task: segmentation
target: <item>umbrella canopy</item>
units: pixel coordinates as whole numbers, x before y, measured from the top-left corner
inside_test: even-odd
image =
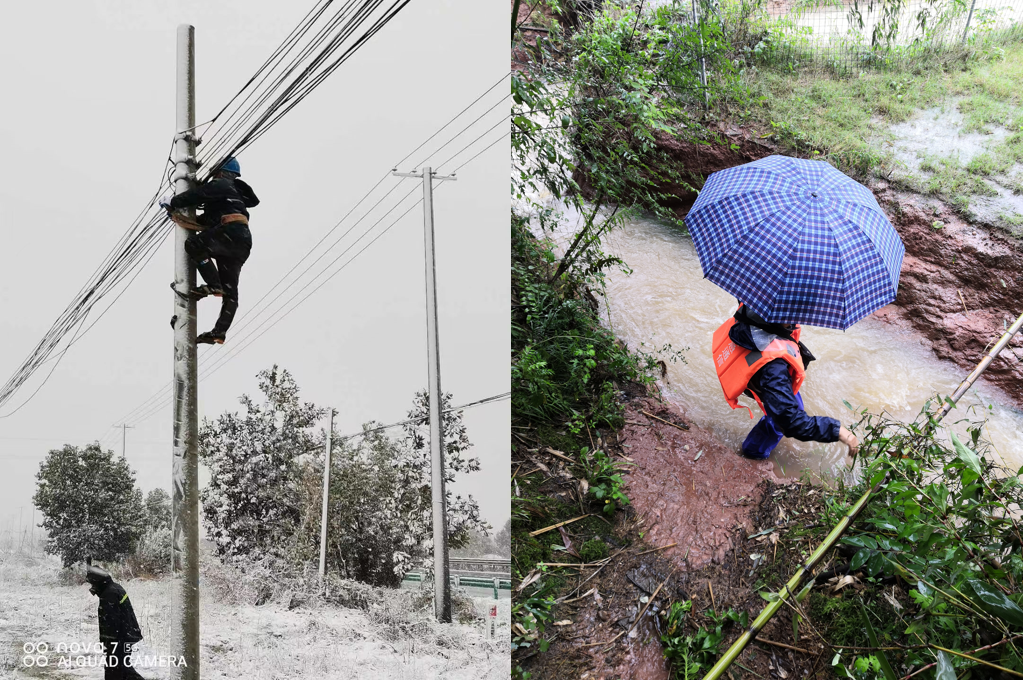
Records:
[[[797,323],[845,330],[867,315],[895,299],[905,249],[898,234],[877,203],[871,191],[823,161],[804,160],[778,155],[711,174],[685,221],[692,236],[705,277],[739,299],[771,324]]]

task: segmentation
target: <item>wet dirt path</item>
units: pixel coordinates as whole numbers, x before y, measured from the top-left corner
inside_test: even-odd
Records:
[[[682,410],[672,405],[647,399],[628,406],[622,440],[634,467],[627,479],[630,500],[641,518],[646,540],[654,547],[676,544],[663,551],[663,555],[685,564],[687,568],[699,568],[710,562],[721,563],[732,548],[730,538],[737,528],[752,533],[748,511],[760,501],[756,487],[765,479],[777,480],[769,461],[750,461],[737,457],[732,449],[711,431],[688,422]],[[670,427],[648,415],[674,423],[688,424],[688,430]]]

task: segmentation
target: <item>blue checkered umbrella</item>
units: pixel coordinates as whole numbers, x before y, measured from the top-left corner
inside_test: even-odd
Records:
[[[773,156],[711,174],[685,221],[691,233],[705,277],[745,303],[769,323],[797,323],[845,330],[873,311],[895,300],[904,250],[902,241],[870,191],[826,162]]]

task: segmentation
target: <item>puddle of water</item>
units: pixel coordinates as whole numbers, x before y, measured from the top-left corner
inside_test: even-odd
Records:
[[[944,106],[922,110],[910,120],[892,126],[889,130],[890,140],[888,144],[896,159],[906,165],[910,171],[919,172],[922,155],[947,158],[958,157],[959,162],[964,165],[974,158],[1004,140],[1009,134],[1004,128],[995,127],[990,134],[961,132],[965,118],[954,101]]]
[[[688,364],[670,363],[662,389],[667,399],[686,405],[690,416],[737,450],[753,424],[746,410],[731,410],[726,403],[710,357],[712,332],[737,308],[735,299],[704,278],[691,239],[672,227],[648,218],[637,218],[611,234],[606,251],[621,256],[634,271],[630,276],[616,271],[609,274],[605,318],[630,348],[656,349],[669,342],[675,349],[690,348],[685,354]],[[847,425],[857,418],[841,401],[876,412],[886,410],[897,418],[911,420],[930,396],[952,393],[966,373],[952,365],[936,360],[918,336],[869,318],[844,331],[807,327],[803,339],[819,359],[810,367],[802,394],[809,414],[834,416]],[[985,434],[1013,471],[1023,464],[1023,414],[982,379],[949,418],[965,417],[965,407],[982,405],[988,419]],[[839,444],[805,443],[785,438],[771,457],[779,476],[794,476],[806,469],[825,475],[838,475],[844,464],[846,446]],[[751,400],[744,399],[759,420],[759,410]],[[994,405],[989,415],[986,405]]]
[[[1016,194],[996,181],[987,182],[999,195],[995,197],[973,196],[970,201],[970,210],[976,220],[983,223],[999,225],[1003,224],[1015,237],[1023,236],[1023,226],[1010,221],[1023,215],[1023,194]],[[1019,163],[1014,168],[1019,169]]]
[[[980,154],[993,149],[1008,137],[1009,133],[1005,128],[993,126],[989,134],[961,132],[965,118],[956,105],[958,100],[953,100],[943,106],[922,110],[911,120],[891,126],[885,134],[886,139],[882,144],[905,169],[897,171],[898,175],[907,174],[928,177],[932,174],[920,170],[923,156],[955,159],[963,166]],[[974,219],[982,223],[1007,227],[1014,233],[1021,231],[1019,226],[1012,223],[1013,217],[1023,215],[1023,195],[1017,195],[1004,185],[1018,182],[1023,169],[1020,164],[1014,164],[1005,175],[986,179],[987,184],[997,192],[996,196],[970,195],[970,209]]]

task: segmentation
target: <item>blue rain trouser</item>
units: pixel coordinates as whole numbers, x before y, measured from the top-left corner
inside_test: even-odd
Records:
[[[766,459],[777,446],[784,435],[782,431],[778,429],[774,421],[769,414],[765,414],[749,433],[742,445],[742,456],[753,459]],[[801,410],[805,409],[801,396],[798,392],[795,396]]]

